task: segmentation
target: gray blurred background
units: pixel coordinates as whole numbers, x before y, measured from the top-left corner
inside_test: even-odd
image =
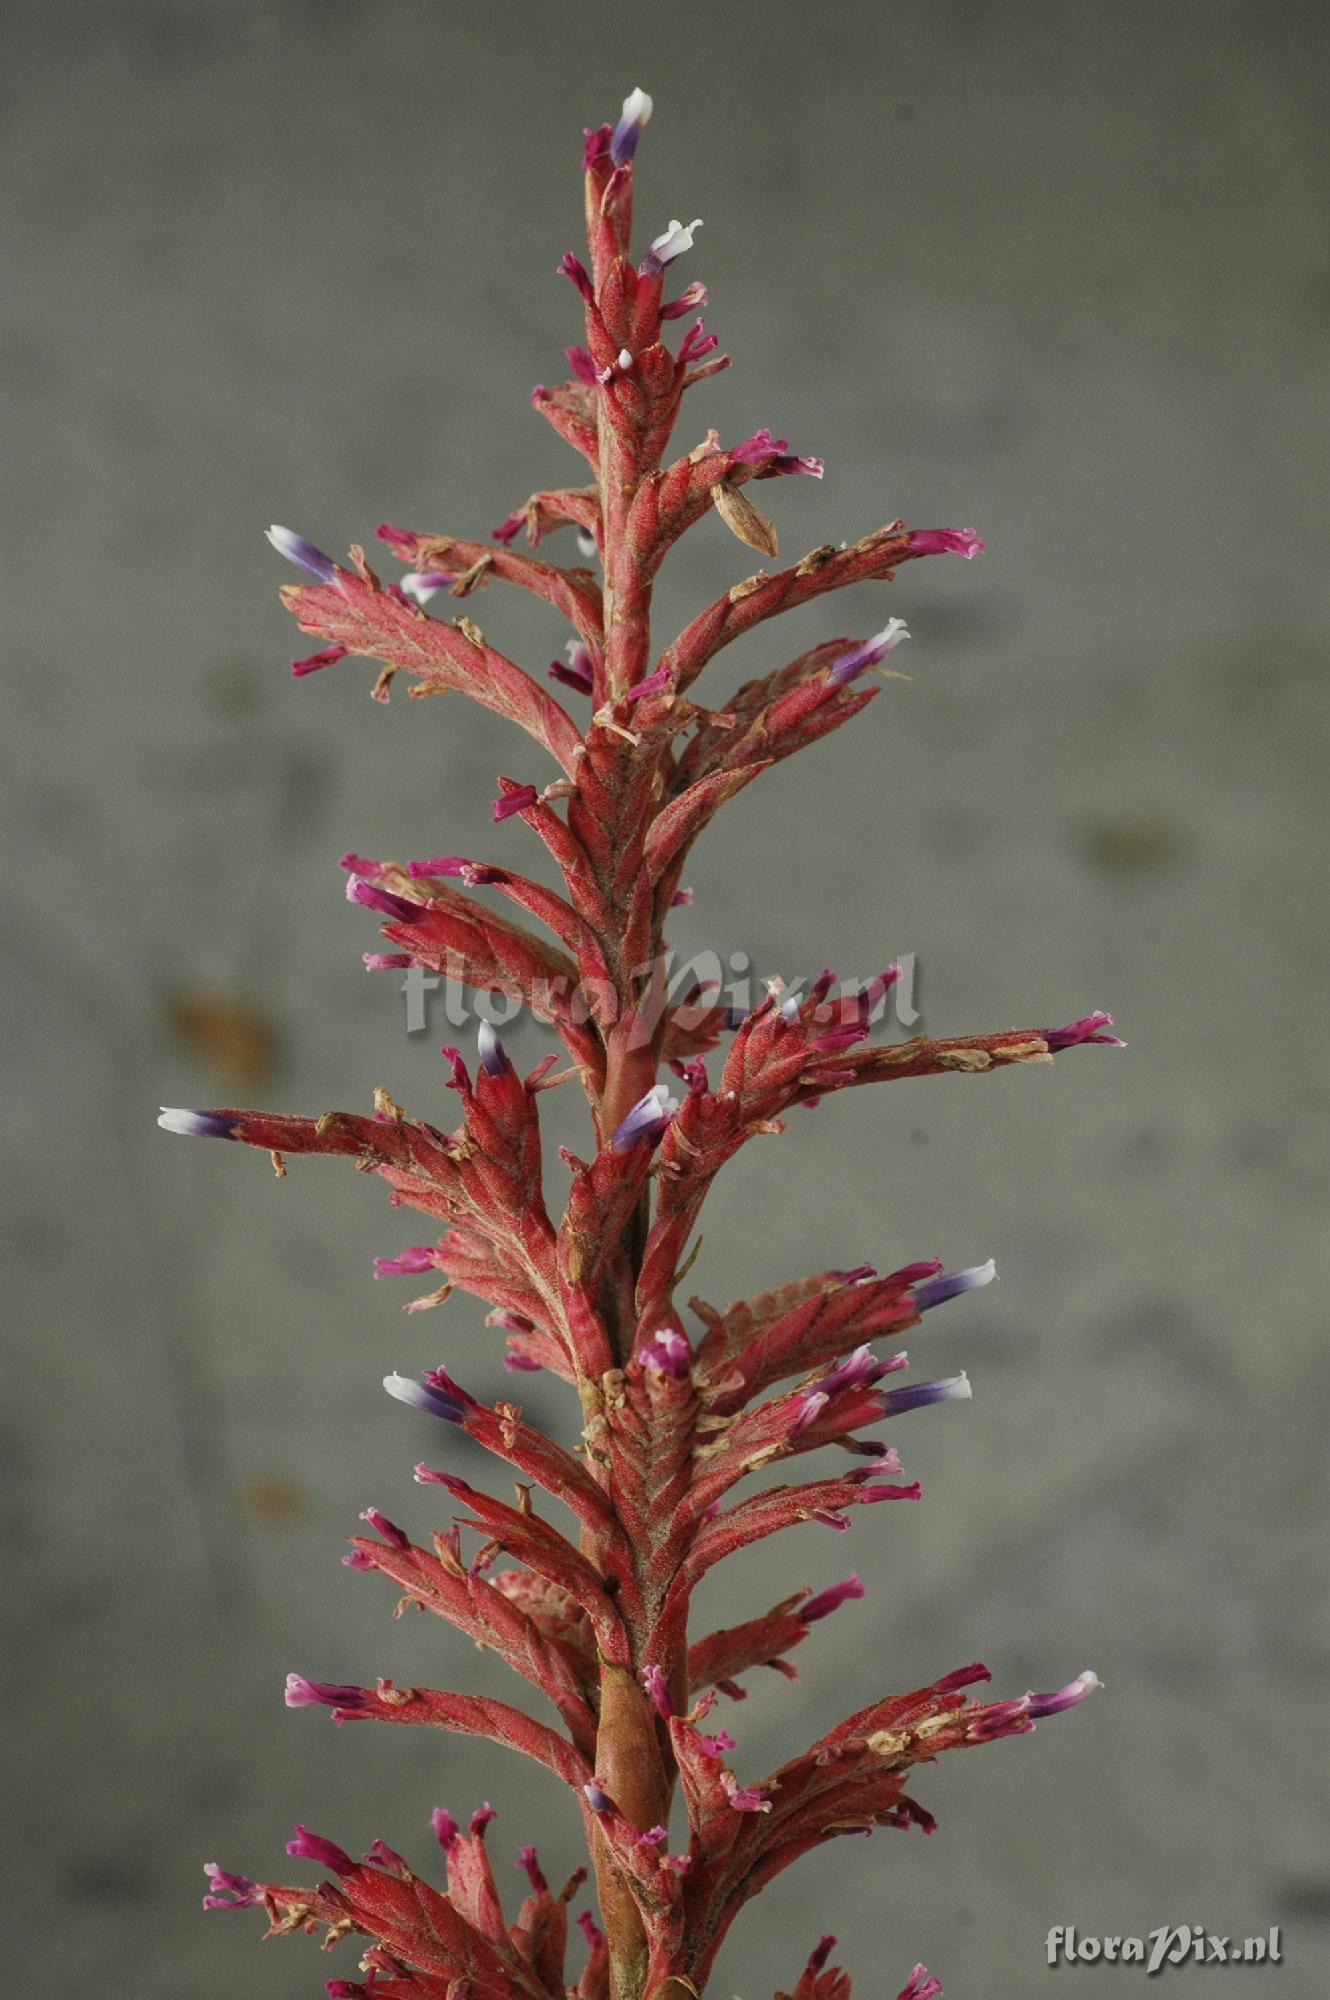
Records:
[[[363,1108],[380,1081],[421,1116],[448,1118],[435,1023],[408,1038],[395,979],[360,969],[376,925],[345,905],[337,855],[457,852],[538,865],[522,826],[487,823],[495,771],[545,781],[535,746],[460,702],[372,705],[365,662],[295,685],[271,519],[339,552],[382,520],[481,536],[534,487],[578,478],[578,462],[526,406],[578,328],[554,262],[579,237],[579,136],[640,82],[657,101],[640,157],[640,224],[706,218],[689,265],[736,366],[690,402],[680,443],[772,425],[829,471],[763,489],[788,554],[905,516],[987,533],[982,563],[934,562],[755,634],[710,670],[716,695],[820,638],[908,617],[907,672],[853,728],[760,782],[698,850],[675,944],[749,953],[763,972],[868,971],[917,951],[928,1029],[945,1034],[1062,1021],[1108,1005],[1130,1044],[1036,1070],[852,1094],[748,1152],[715,1196],[693,1285],[718,1304],[829,1264],[998,1257],[1002,1284],[933,1317],[911,1344],[923,1373],[970,1370],[976,1400],[911,1417],[896,1438],[926,1503],[783,1539],[731,1566],[702,1609],[721,1623],[857,1567],[870,1588],[800,1651],[801,1688],[766,1675],[725,1719],[756,1776],[853,1705],[982,1656],[1005,1693],[1098,1669],[1107,1690],[1079,1713],[920,1776],[939,1832],[836,1844],[797,1867],[732,1932],[715,1989],[763,2000],[828,1929],[869,2000],[927,1959],[954,2000],[1126,1991],[1132,1971],[1044,1967],[1050,1925],[1102,1936],[1183,1922],[1237,1935],[1283,1926],[1285,1967],[1224,1975],[1227,1992],[1323,1995],[1330,1967],[1325,1797],[1326,992],[1326,13],[1297,3],[787,5],[10,4],[4,82],[8,1004],[7,1551],[14,1991],[288,1999],[354,1973],[354,1949],[260,1941],[257,1915],[200,1917],[201,1862],[280,1878],[294,1818],[358,1850],[379,1835],[432,1869],[428,1809],[495,1802],[499,1875],[531,1838],[561,1880],[578,1835],[555,1784],[495,1751],[283,1710],[285,1672],[511,1690],[444,1626],[392,1621],[390,1587],[339,1568],[341,1541],[372,1502],[422,1533],[442,1517],[409,1474],[423,1454],[479,1475],[464,1446],[382,1396],[381,1373],[447,1361],[478,1395],[512,1387],[474,1301],[408,1319],[369,1265],[419,1234],[345,1167],[179,1143],[154,1128],[157,1103]],[[712,519],[691,534],[659,595],[663,633],[755,565]],[[540,672],[567,633],[498,589],[477,610],[494,640]],[[527,1409],[573,1435],[558,1386],[532,1378]]]

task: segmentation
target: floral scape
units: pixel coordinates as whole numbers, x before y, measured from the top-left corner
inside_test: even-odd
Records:
[[[302,680],[355,655],[377,661],[376,700],[404,673],[418,698],[457,691],[513,722],[531,741],[496,789],[492,858],[344,859],[348,900],[381,921],[370,969],[424,967],[532,1007],[564,1048],[522,1077],[493,1029],[482,1025],[472,1060],[446,1047],[441,1081],[458,1100],[453,1130],[407,1112],[381,1087],[369,1112],[296,1116],[232,1108],[162,1112],[168,1132],[238,1141],[272,1155],[339,1154],[381,1185],[423,1239],[378,1259],[375,1276],[424,1282],[408,1311],[436,1308],[456,1289],[485,1300],[513,1377],[546,1370],[575,1393],[571,1446],[526,1422],[517,1401],[478,1398],[445,1366],[384,1378],[387,1394],[438,1421],[438,1445],[414,1475],[447,1512],[425,1547],[372,1506],[342,1560],[503,1659],[541,1710],[428,1687],[330,1684],[290,1672],[288,1707],[484,1739],[542,1765],[582,1820],[588,1865],[553,1890],[531,1845],[517,1851],[524,1894],[500,1896],[486,1803],[463,1825],[440,1805],[425,1852],[403,1857],[378,1840],[359,1857],[299,1824],[287,1846],[298,1881],[257,1879],[208,1864],[208,1910],[262,1909],[272,1935],[320,1931],[357,1961],[326,1992],[388,2000],[674,2000],[699,1995],[739,1911],[803,1855],[833,1839],[935,1825],[914,1783],[940,1754],[1028,1732],[1099,1685],[1087,1671],[1049,1693],[984,1698],[988,1668],[967,1662],[920,1688],[885,1693],[764,1772],[722,1721],[761,1669],[796,1681],[791,1657],[828,1617],[864,1618],[853,1571],[713,1632],[692,1629],[692,1593],[718,1563],[767,1537],[805,1526],[841,1534],[861,1509],[920,1500],[882,1426],[926,1407],[970,1398],[964,1373],[912,1380],[899,1338],[994,1277],[991,1260],[945,1273],[937,1260],[819,1271],[722,1309],[679,1295],[715,1176],[751,1139],[781,1133],[786,1113],[870,1084],[987,1075],[1116,1038],[1104,1012],[1062,1026],[874,1043],[869,1018],[897,968],[849,993],[829,969],[800,991],[774,984],[746,1014],[696,993],[674,1006],[658,991],[658,968],[691,848],[726,802],[786,758],[862,716],[908,632],[898,616],[871,637],[830,637],[706,707],[702,671],[732,641],[846,585],[883,582],[920,559],[984,552],[973,530],[886,525],[779,566],[777,530],[751,496],[765,482],[824,473],[768,429],[729,445],[715,432],[670,458],[683,401],[729,363],[703,319],[707,288],[678,269],[698,257],[700,222],[671,220],[630,250],[635,155],[653,105],[634,89],[618,119],[586,133],[583,158],[587,250],[558,264],[583,325],[563,382],[534,390],[533,406],[584,463],[583,484],[534,493],[483,541],[383,525],[377,535],[404,574],[383,582],[358,546],[342,564],[285,527],[269,539],[302,574],[281,595],[316,649],[291,667]],[[764,560],[662,646],[651,634],[653,582],[675,542],[712,518]],[[495,585],[534,593],[562,624],[556,659],[541,677],[509,660],[459,605]],[[585,1091],[591,1131],[584,1158],[565,1150],[563,1211],[547,1202],[540,1099],[565,1083]],[[501,1501],[448,1469],[458,1430],[517,1475],[516,1502]],[[792,1984],[792,2000],[849,2000],[826,1935]],[[518,871],[532,838],[553,858],[561,893]],[[917,1964],[899,2000],[935,2000],[941,1985]],[[562,530],[577,544],[569,566],[531,553]]]

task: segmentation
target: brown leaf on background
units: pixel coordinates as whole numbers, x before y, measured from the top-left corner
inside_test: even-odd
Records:
[[[278,1033],[272,1021],[257,1008],[238,998],[202,990],[188,990],[169,996],[166,1015],[172,1031],[212,1075],[225,1082],[252,1086],[265,1082],[272,1072]]]

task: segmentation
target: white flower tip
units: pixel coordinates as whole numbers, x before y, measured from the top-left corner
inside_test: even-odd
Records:
[[[410,1402],[414,1400],[413,1392],[418,1388],[414,1380],[394,1371],[383,1378],[383,1387],[389,1395],[399,1400]]]
[[[162,1129],[183,1136],[195,1136],[198,1128],[197,1114],[187,1109],[161,1107],[157,1123]]]
[[[266,531],[266,537],[275,549],[285,556],[289,556],[292,549],[301,539],[292,530],[274,523]]]
[[[967,1274],[971,1281],[970,1288],[975,1289],[984,1287],[995,1280],[997,1276],[995,1260],[990,1257],[986,1262],[971,1269]]]
[[[963,1372],[947,1380],[948,1400],[972,1400],[972,1387],[967,1374]]]
[[[1094,1691],[1102,1688],[1104,1684],[1093,1670],[1086,1670],[1076,1678],[1075,1684],[1080,1686],[1086,1695]]]
[[[354,873],[348,873],[345,890],[346,901],[355,904],[359,899],[358,893],[362,884],[363,879]]]
[[[639,87],[635,87],[623,102],[622,113],[624,120],[644,126],[649,122],[654,108],[652,97]]]

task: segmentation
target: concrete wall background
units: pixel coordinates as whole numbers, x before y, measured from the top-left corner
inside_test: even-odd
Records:
[[[8,1385],[5,1431],[15,1992],[291,1996],[355,1971],[298,1940],[259,1948],[255,1918],[198,1918],[201,1860],[279,1875],[293,1818],[358,1847],[378,1834],[427,1865],[429,1807],[495,1801],[500,1874],[524,1839],[571,1867],[575,1829],[553,1787],[482,1751],[283,1711],[283,1673],[501,1687],[445,1630],[390,1624],[387,1591],[338,1567],[339,1540],[370,1501],[424,1530],[434,1517],[408,1468],[439,1441],[380,1394],[378,1375],[447,1357],[478,1394],[498,1391],[497,1346],[472,1303],[406,1321],[367,1261],[413,1238],[354,1175],[311,1161],[276,1186],[262,1157],[172,1142],[152,1125],[158,1102],[360,1107],[378,1080],[425,1115],[442,1115],[436,1034],[406,1039],[393,986],[360,971],[374,926],[344,905],[338,853],[517,852],[523,831],[486,825],[494,770],[528,773],[536,753],[460,703],[372,707],[357,664],[297,686],[263,525],[282,519],[336,551],[387,519],[475,534],[575,462],[524,406],[575,334],[574,300],[549,274],[577,233],[577,136],[640,81],[658,104],[641,160],[640,220],[706,216],[692,263],[736,367],[697,398],[684,429],[775,427],[829,462],[827,482],[765,489],[788,551],[889,519],[979,524],[988,558],[907,570],[888,598],[916,633],[899,684],[854,728],[750,791],[698,855],[677,944],[747,950],[764,970],[863,969],[918,951],[930,1029],[958,1034],[1113,1006],[1131,1046],[980,1084],[940,1079],[827,1107],[733,1170],[710,1215],[696,1286],[719,1302],[832,1262],[999,1258],[1003,1284],[941,1315],[913,1345],[925,1370],[970,1369],[976,1402],[900,1426],[926,1506],[766,1550],[727,1575],[727,1611],[859,1567],[871,1590],[804,1647],[802,1689],[760,1684],[730,1721],[756,1774],[836,1713],[980,1655],[1008,1691],[1097,1667],[1108,1690],[1077,1716],[922,1777],[938,1835],[838,1845],[802,1865],[733,1933],[716,1988],[761,2000],[830,1928],[868,2000],[925,1958],[957,1996],[1019,2000],[1043,1988],[1046,1930],[1285,1929],[1284,1995],[1322,1994],[1330,1964],[1324,1803],[1327,1072],[1325,545],[1326,15],[1298,4],[846,4],[819,17],[797,6],[138,5],[9,8],[4,105],[7,823]],[[828,632],[874,630],[887,599],[867,590],[738,647],[712,670],[719,691]],[[752,566],[715,522],[688,540],[660,604],[664,629]],[[247,1093],[189,1019],[200,998],[268,1024],[273,1056]],[[486,628],[538,668],[566,635],[491,592]],[[1131,1976],[1085,1967],[1056,1981],[1108,1994]]]

